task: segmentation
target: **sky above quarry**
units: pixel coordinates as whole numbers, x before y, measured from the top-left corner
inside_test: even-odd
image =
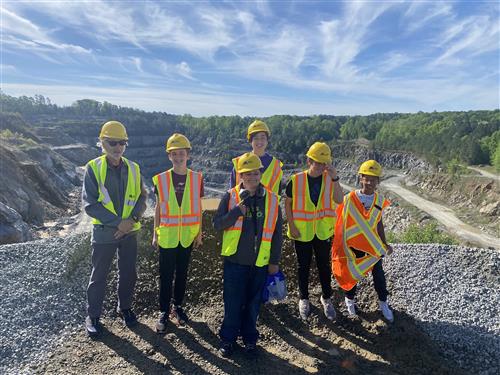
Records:
[[[500,5],[494,1],[211,1],[1,1],[1,81],[3,93],[16,96],[42,94],[58,105],[68,105],[79,99],[88,98],[146,110],[199,116],[218,115],[235,115],[266,116],[276,114],[310,115],[315,114],[367,114],[379,112],[401,112],[488,109],[499,108]]]

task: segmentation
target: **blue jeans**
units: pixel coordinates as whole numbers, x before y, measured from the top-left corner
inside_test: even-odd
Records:
[[[234,343],[238,336],[242,336],[244,344],[255,344],[258,338],[259,334],[256,328],[256,324],[262,299],[262,291],[267,277],[268,269],[266,266],[262,267],[241,265],[225,260],[224,265],[223,297],[224,301],[224,319],[219,333],[220,337],[224,341]]]

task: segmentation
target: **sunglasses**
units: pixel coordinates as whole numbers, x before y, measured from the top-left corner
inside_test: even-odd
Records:
[[[118,145],[125,146],[129,143],[125,140],[117,141],[106,140],[106,143],[112,147],[114,147]]]

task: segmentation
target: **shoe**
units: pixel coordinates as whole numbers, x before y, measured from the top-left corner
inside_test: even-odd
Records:
[[[308,299],[303,299],[299,300],[299,314],[301,318],[302,319],[306,321],[310,314],[310,304]]]
[[[379,301],[380,310],[381,310],[384,317],[387,321],[392,323],[394,321],[394,317],[393,313],[388,304],[387,301]]]
[[[93,338],[93,337],[97,337],[102,331],[102,327],[99,321],[99,318],[91,318],[87,315],[85,322],[85,327],[88,335]]]
[[[189,320],[188,316],[187,315],[184,311],[181,306],[172,306],[170,313],[170,320],[175,324],[180,327],[184,327]]]
[[[129,328],[135,326],[138,322],[137,318],[135,314],[132,310],[133,309],[128,309],[120,310],[118,307],[117,312],[121,317],[123,319],[123,323]]]
[[[257,357],[258,353],[257,347],[255,343],[245,343],[244,350],[245,353],[248,357],[253,358]]]
[[[357,317],[356,307],[355,306],[355,302],[353,298],[352,300],[346,297],[345,298],[345,302],[347,309],[349,318],[350,317]]]
[[[322,295],[320,299],[320,300],[323,307],[324,313],[327,319],[334,321],[336,318],[336,312],[332,302],[331,298],[324,299]]]
[[[233,344],[229,342],[225,341],[221,341],[219,349],[219,353],[224,357],[226,358],[230,357],[233,353]]]
[[[161,312],[160,316],[156,324],[156,332],[162,334],[166,332],[167,331],[168,315],[166,312]]]

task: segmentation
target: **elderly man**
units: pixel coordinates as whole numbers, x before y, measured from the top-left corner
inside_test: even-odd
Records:
[[[116,252],[118,256],[118,302],[117,311],[123,319],[124,324],[130,327],[137,323],[137,319],[131,308],[136,278],[137,241],[136,236],[141,225],[139,221],[145,210],[147,194],[143,185],[138,164],[127,159],[122,156],[127,145],[128,139],[125,127],[118,121],[110,121],[103,124],[99,137],[103,155],[88,162],[86,168],[82,193],[83,206],[87,214],[93,218],[92,245],[92,271],[87,291],[88,304],[87,309],[88,315],[85,321],[85,326],[88,334],[92,337],[98,336],[101,331],[100,318],[106,286],[106,281],[110,267]]]

